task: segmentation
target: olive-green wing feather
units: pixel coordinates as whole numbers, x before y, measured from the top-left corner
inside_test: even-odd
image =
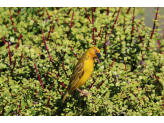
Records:
[[[82,62],[78,62],[71,77],[70,80],[70,81],[67,92],[63,98],[63,104],[69,92],[70,93],[71,92],[79,81],[82,76],[83,76],[84,72],[83,67],[84,67],[84,63]]]
[[[82,62],[80,63],[78,63],[75,68],[73,73],[70,79],[70,83],[68,88],[68,92],[71,92],[78,82],[83,75],[84,73],[84,68],[83,70],[84,66],[84,63]]]
[[[70,83],[68,87],[68,92],[70,93],[74,88],[79,81],[82,76],[83,76],[84,72],[84,61],[89,59],[88,58],[85,54],[79,59],[79,60],[76,66],[70,79]]]

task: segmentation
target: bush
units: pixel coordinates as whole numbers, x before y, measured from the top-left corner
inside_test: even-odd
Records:
[[[51,8],[28,8],[20,7],[8,8],[0,8],[1,15],[0,24],[0,94],[0,114],[4,116],[19,115],[19,116],[40,115],[88,115],[114,115],[136,115],[164,115],[163,107],[164,105],[163,77],[164,67],[163,47],[164,41],[158,29],[160,17],[158,7],[155,13],[154,26],[151,28],[146,27],[143,21],[145,18],[139,19],[134,18],[139,14],[143,14],[142,8],[110,8],[106,7],[88,8],[61,8],[57,7]],[[92,92],[92,96],[82,96],[79,92],[75,91],[69,94],[64,103],[62,103],[62,98],[65,94],[69,83],[69,78],[78,60],[86,50],[93,46],[98,46],[102,55],[100,64],[95,62],[94,70],[92,76],[82,88],[86,91]]]

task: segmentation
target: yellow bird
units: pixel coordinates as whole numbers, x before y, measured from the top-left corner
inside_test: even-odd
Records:
[[[92,47],[88,49],[85,54],[81,57],[76,65],[72,75],[70,79],[70,81],[67,92],[63,99],[63,104],[65,100],[68,94],[68,93],[72,92],[72,91],[77,89],[77,90],[86,95],[85,93],[78,89],[81,86],[85,84],[90,77],[93,71],[94,63],[94,58],[101,57],[100,50],[96,47]]]

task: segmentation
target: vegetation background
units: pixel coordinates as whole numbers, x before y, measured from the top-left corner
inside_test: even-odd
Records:
[[[115,116],[122,115],[133,116],[131,115],[139,116],[146,115],[155,116],[164,115],[163,106],[164,106],[163,75],[164,67],[163,69],[164,59],[163,55],[164,35],[160,28],[159,20],[163,20],[163,14],[159,11],[164,8],[157,7],[153,13],[154,16],[150,19],[153,23],[150,27],[146,25],[144,21],[148,17],[144,13],[146,8],[130,7],[43,7],[34,8],[32,7],[0,7],[0,16],[0,114],[4,116],[39,116],[37,115],[54,116],[66,115],[75,116],[79,115],[92,116],[106,116],[110,115]],[[95,63],[94,71],[91,77],[83,88],[84,90],[92,93],[92,96],[84,96],[76,91],[71,93],[66,99],[63,105],[62,98],[65,94],[69,82],[69,78],[73,71],[74,66],[85,51],[92,46],[97,46],[102,52],[101,64]]]

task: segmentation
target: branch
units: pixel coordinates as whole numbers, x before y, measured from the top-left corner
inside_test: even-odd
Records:
[[[118,11],[118,13],[115,21],[111,29],[111,32],[109,34],[109,37],[112,32],[114,27],[114,26],[116,23],[117,22],[120,11],[120,9],[123,7],[120,7]]]
[[[74,17],[74,10],[73,12],[71,21],[70,28],[70,29],[68,33],[67,38],[68,38],[71,30],[73,17]]]
[[[40,83],[44,90],[43,81],[42,83],[39,73],[38,76]],[[34,65],[37,72],[38,74],[38,70],[36,65],[34,61]]]
[[[14,21],[13,23],[11,12],[10,7],[9,9],[10,17],[13,27],[14,27],[14,31],[17,32],[15,26],[14,25]]]
[[[45,39],[42,28],[41,29],[42,33],[45,46],[50,59],[53,64],[53,61],[51,56],[48,50],[48,49]]]
[[[15,48],[16,50],[18,46],[19,45],[19,41],[22,37],[21,34],[20,34],[17,45]]]
[[[2,38],[4,42],[5,45],[6,43],[5,38],[3,36]]]
[[[9,55],[10,65],[12,65],[11,59],[11,55],[9,42],[8,43]]]
[[[155,21],[154,22],[153,28],[150,38],[151,40],[153,35],[154,34],[155,26]],[[157,11],[156,14],[155,19],[156,21],[157,19],[157,18],[159,7],[157,7]],[[149,41],[150,43],[149,39],[148,42],[146,49],[147,50],[149,46]]]
[[[85,8],[86,13],[88,18],[91,24],[91,21],[89,15],[87,13],[87,9]]]
[[[109,7],[107,7],[107,14],[106,15],[110,14],[109,13]]]

